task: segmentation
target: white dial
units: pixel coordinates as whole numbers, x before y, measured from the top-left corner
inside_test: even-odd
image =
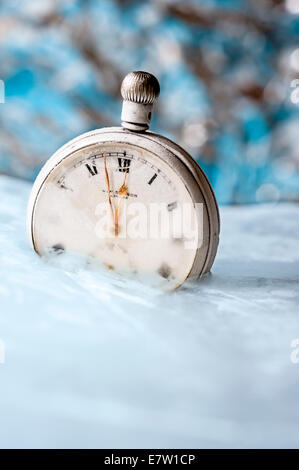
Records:
[[[32,219],[32,228],[34,247],[38,253],[44,254],[48,251],[60,253],[65,250],[83,253],[97,259],[109,269],[124,273],[132,273],[155,284],[162,282],[172,288],[177,287],[187,278],[192,268],[198,249],[198,243],[201,237],[201,221],[198,210],[188,189],[180,175],[167,163],[157,155],[139,146],[121,143],[101,143],[74,152],[61,160],[48,174],[40,188],[35,201]]]

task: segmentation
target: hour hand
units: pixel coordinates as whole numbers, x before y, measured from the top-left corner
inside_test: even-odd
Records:
[[[121,197],[121,198],[115,211],[114,217],[115,231],[115,236],[118,236],[119,232],[119,217],[122,198],[128,195],[128,189],[126,184],[127,176],[127,174],[129,173],[125,172],[124,180],[122,185],[121,186],[118,191],[118,193]]]
[[[104,154],[104,161],[105,177],[107,189],[108,199],[111,212],[112,220],[114,220],[114,211],[111,198],[110,189],[110,183],[109,176],[107,168],[106,155],[106,151]]]

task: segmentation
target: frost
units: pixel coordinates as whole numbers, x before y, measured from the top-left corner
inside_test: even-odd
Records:
[[[22,181],[0,177],[0,254],[1,258],[0,311],[0,340],[5,349],[5,362],[0,365],[0,447],[144,447],[151,448],[248,447],[297,447],[299,430],[299,366],[291,362],[291,342],[299,336],[298,306],[299,260],[298,240],[299,230],[298,205],[285,204],[222,208],[221,244],[213,272],[201,281],[187,284],[173,294],[165,294],[135,281],[118,276],[80,258],[56,256],[55,261],[38,257],[29,246],[25,231],[25,212],[30,186]]]

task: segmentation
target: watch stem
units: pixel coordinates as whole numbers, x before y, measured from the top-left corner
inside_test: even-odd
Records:
[[[155,76],[147,72],[139,71],[128,73],[124,79],[121,86],[121,92],[123,99],[123,104],[121,118],[123,127],[133,131],[144,131],[148,129],[152,116],[152,110],[154,102],[158,98],[160,91],[159,83]]]

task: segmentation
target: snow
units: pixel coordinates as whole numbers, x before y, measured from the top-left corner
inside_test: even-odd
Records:
[[[212,273],[200,282],[191,283],[171,294],[162,293],[93,266],[73,258],[55,262],[39,258],[29,246],[25,230],[25,214],[30,185],[22,181],[1,176],[0,181],[0,268],[1,272],[0,297],[0,338],[5,350],[5,362],[0,364],[0,447],[68,447],[132,448],[273,447],[298,447],[299,429],[299,365],[291,362],[291,342],[299,336],[298,306],[299,302],[299,206],[294,204],[266,205],[221,208],[222,229],[220,249]]]

